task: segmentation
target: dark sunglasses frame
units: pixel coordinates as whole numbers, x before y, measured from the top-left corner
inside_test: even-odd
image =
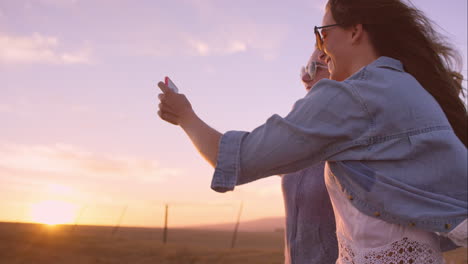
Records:
[[[339,24],[335,24],[318,27],[316,25],[314,28],[314,33],[316,37],[316,42],[317,48],[321,51],[323,51],[323,40],[320,29],[328,28],[341,25],[341,24],[337,23]]]

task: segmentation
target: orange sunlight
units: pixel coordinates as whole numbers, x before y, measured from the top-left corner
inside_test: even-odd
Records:
[[[31,213],[32,221],[35,222],[49,225],[66,224],[72,223],[76,216],[77,212],[77,206],[73,204],[67,202],[55,200],[48,200],[46,201],[42,201],[31,206]]]

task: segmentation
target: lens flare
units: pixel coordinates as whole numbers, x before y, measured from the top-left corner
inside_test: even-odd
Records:
[[[31,217],[33,222],[35,222],[50,225],[67,224],[72,223],[76,216],[77,212],[77,206],[73,204],[67,202],[55,200],[49,200],[45,201],[42,201],[38,203],[31,206]]]

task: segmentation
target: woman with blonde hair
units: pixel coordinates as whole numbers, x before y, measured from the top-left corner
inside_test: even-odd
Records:
[[[420,10],[400,0],[329,0],[321,26],[314,29],[318,45],[328,56],[327,61],[331,80],[322,80],[302,99],[297,101],[291,112],[285,117],[274,115],[253,131],[229,131],[221,135],[197,117],[185,96],[170,92],[163,83],[158,83],[161,89],[159,114],[162,119],[181,126],[201,153],[215,168],[211,187],[218,192],[233,190],[235,186],[272,175],[293,172],[326,160],[325,181],[335,213],[339,254],[337,263],[375,264],[380,263],[443,263],[441,250],[467,245],[467,111],[458,93],[463,89],[452,73],[456,71],[457,54],[444,40]]]

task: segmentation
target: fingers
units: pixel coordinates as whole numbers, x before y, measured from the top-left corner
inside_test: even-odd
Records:
[[[166,95],[163,93],[159,94],[158,93],[158,98],[160,102],[166,102]]]
[[[175,125],[178,125],[178,117],[175,113],[174,115],[174,110],[170,105],[166,103],[166,94],[158,94],[158,98],[161,102],[157,105],[159,109],[157,113],[159,117],[165,121]]]
[[[165,110],[169,110],[170,112],[174,112],[174,108],[168,103],[166,99],[167,99],[167,95],[165,94],[158,94],[158,98],[160,101],[159,108]]]
[[[158,106],[159,110],[162,110],[164,112],[169,112],[175,115],[176,112],[174,108],[167,104],[163,102],[160,102]]]
[[[173,115],[172,113],[166,112],[159,110],[158,112],[158,116],[165,121],[170,123],[174,125],[178,125],[177,116]]]
[[[158,86],[164,94],[170,94],[174,93],[173,91],[162,82],[160,82],[159,81]]]
[[[166,86],[164,82],[158,82],[158,86],[163,93],[157,95],[160,102],[158,106],[159,107],[158,116],[165,121],[175,125],[179,125],[180,116],[183,111],[181,111],[181,105],[184,106],[187,104],[182,104],[186,102],[185,96],[176,93],[167,86]],[[191,105],[188,103],[189,107]]]

